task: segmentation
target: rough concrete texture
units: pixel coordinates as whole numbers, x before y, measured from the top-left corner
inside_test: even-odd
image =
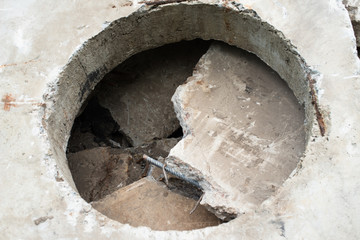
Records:
[[[85,150],[76,153],[68,154],[69,167],[72,173],[75,184],[79,193],[85,200],[89,202],[100,199],[113,191],[118,187],[127,185],[128,175],[130,166],[131,164],[136,171],[136,165],[133,161],[131,155],[126,153],[114,155],[110,155],[109,148],[104,147],[102,148],[94,148],[89,150]],[[137,173],[138,180],[142,172]]]
[[[360,206],[359,150],[360,95],[359,60],[356,54],[355,38],[347,11],[341,1],[317,0],[287,1],[247,0],[231,2],[225,1],[206,1],[151,5],[144,3],[124,1],[69,1],[53,2],[38,0],[28,1],[3,1],[1,5],[0,94],[2,100],[0,142],[1,161],[0,222],[1,238],[10,239],[221,239],[358,239],[360,235]],[[247,212],[228,223],[192,231],[154,231],[146,227],[134,227],[111,220],[91,207],[78,193],[69,170],[65,153],[68,138],[75,118],[88,95],[108,72],[133,54],[169,43],[196,38],[217,39],[254,53],[279,74],[288,84],[300,103],[305,105],[305,128],[307,139],[305,153],[296,169],[277,191],[254,211]]]
[[[202,202],[215,208],[233,207],[228,212],[238,214],[256,209],[262,202],[273,194],[296,167],[305,149],[304,112],[291,91],[280,77],[256,56],[239,49],[215,42],[197,64],[192,77],[188,78],[186,83],[177,88],[172,100],[179,119],[186,136],[172,149],[169,158],[183,161],[198,170],[212,186],[205,186],[206,193]]]
[[[119,126],[112,117],[110,111],[102,107],[98,102],[97,97],[93,97],[85,103],[86,107],[81,110],[81,114],[75,119],[74,124],[71,131],[71,136],[69,139],[67,147],[67,152],[76,152],[82,150],[100,146],[111,146],[125,148],[131,145],[128,141],[126,136],[119,131]]]
[[[99,147],[67,154],[69,165],[75,184],[80,195],[88,202],[95,201],[100,199],[120,188],[130,184],[142,178],[147,172],[144,162],[141,162],[143,154],[150,154],[156,157],[166,157],[172,147],[176,145],[179,139],[162,139],[147,145],[131,148],[121,149],[106,147]],[[157,169],[154,176],[158,176],[159,174]]]
[[[360,13],[359,9],[360,5],[360,1],[358,0],[343,0],[343,3],[348,11],[356,38],[356,43],[359,48],[360,45]]]
[[[110,110],[111,114],[120,127],[120,129],[129,139],[133,146],[138,146],[153,140],[166,137],[172,134],[175,130],[179,128],[179,123],[174,112],[172,104],[170,100],[177,86],[183,83],[191,74],[194,66],[206,49],[202,43],[193,44],[185,43],[181,43],[174,46],[151,50],[132,57],[106,75],[104,80],[99,86],[97,95],[101,105]]]
[[[111,194],[99,201],[92,203],[92,206],[100,212],[109,217],[120,222],[127,223],[134,227],[141,226],[147,226],[154,230],[186,230],[197,229],[220,224],[221,222],[217,217],[206,210],[206,208],[200,205],[196,209],[190,216],[190,214],[197,201],[188,197],[175,193],[168,189],[165,184],[157,182],[148,178],[144,178]]]

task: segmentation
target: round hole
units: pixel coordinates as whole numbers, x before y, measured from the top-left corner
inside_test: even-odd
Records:
[[[153,9],[139,11],[128,17],[117,20],[97,35],[85,43],[72,57],[54,87],[56,90],[53,95],[45,96],[49,101],[53,101],[53,105],[47,119],[49,137],[58,166],[66,180],[76,189],[72,176],[67,164],[66,152],[67,144],[74,121],[82,106],[101,79],[119,64],[137,53],[171,43],[199,38],[219,40],[254,53],[273,69],[285,80],[300,104],[305,106],[305,131],[307,139],[311,132],[320,131],[313,128],[314,116],[313,100],[309,92],[309,85],[308,78],[310,71],[289,42],[281,34],[262,21],[252,11],[242,11],[203,4],[186,5],[180,4],[158,7]],[[207,208],[223,219],[230,216],[254,209],[254,206],[271,195],[285,178],[278,180],[277,185],[267,181],[268,190],[272,193],[256,199],[250,205],[243,209],[237,208],[236,201],[232,203],[233,196],[218,197],[217,193],[226,193],[229,189],[229,183],[219,181],[207,175],[195,171],[204,168],[200,165],[193,167],[194,162],[184,163],[181,154],[175,151],[173,155],[172,167],[179,171],[191,172],[191,177],[198,176],[198,181],[202,182],[203,189],[207,194],[203,200]],[[254,86],[245,83],[244,91],[262,98],[263,91],[257,91],[257,82],[253,81]],[[185,136],[191,135],[191,129],[182,123]],[[261,165],[261,158],[250,163]],[[245,178],[244,184],[249,184],[250,180]],[[127,141],[130,147],[134,144],[134,139],[133,142]],[[251,114],[247,116],[248,120],[253,120]],[[123,137],[120,133],[116,135],[118,139]],[[212,132],[207,132],[210,136],[218,133]],[[224,117],[221,112],[216,112],[220,117]],[[245,189],[242,191],[252,191],[255,189]],[[240,138],[235,133],[234,138]],[[206,166],[209,170],[213,166]],[[221,180],[221,175],[216,177]],[[245,60],[242,64],[248,64]],[[295,162],[293,168],[297,167]],[[231,172],[229,174],[239,174]],[[270,189],[273,184],[274,189]]]

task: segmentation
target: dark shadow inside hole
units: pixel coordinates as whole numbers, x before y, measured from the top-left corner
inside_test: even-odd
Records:
[[[99,147],[105,147],[105,146],[126,148],[131,146],[127,138],[121,131],[118,124],[113,119],[109,110],[105,108],[100,105],[96,96],[88,101],[86,106],[81,114],[75,119],[74,123],[69,140],[68,145],[67,152],[73,153],[84,150]]]
[[[175,130],[172,134],[167,137],[168,138],[179,138],[183,137],[183,131],[182,127],[179,127],[179,128]]]

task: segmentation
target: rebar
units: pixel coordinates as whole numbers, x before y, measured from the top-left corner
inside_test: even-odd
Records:
[[[143,157],[143,158],[151,164],[159,168],[164,169],[168,172],[182,180],[183,180],[189,183],[202,190],[202,188],[198,182],[196,180],[188,178],[182,174],[178,172],[177,173],[174,169],[167,167],[169,166],[164,166],[164,164],[159,161],[156,160],[144,154]]]

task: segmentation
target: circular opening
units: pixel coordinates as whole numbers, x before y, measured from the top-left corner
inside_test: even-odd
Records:
[[[207,51],[197,64],[196,69],[190,72],[188,81],[180,87],[172,97],[176,113],[185,134],[184,138],[173,148],[168,159],[171,168],[198,182],[202,191],[181,191],[197,199],[204,192],[201,203],[220,218],[227,220],[238,214],[256,209],[259,204],[273,194],[296,166],[305,147],[305,138],[303,134],[303,113],[286,85],[281,81],[280,77],[253,55],[244,52],[236,53],[242,55],[241,61],[232,52],[241,51],[219,44]],[[199,38],[220,40],[254,53],[270,66],[285,80],[300,104],[305,106],[305,131],[308,136],[312,130],[314,115],[307,79],[309,71],[302,59],[283,36],[267,24],[263,22],[251,11],[242,11],[203,4],[188,5],[184,4],[175,4],[138,12],[126,18],[113,22],[110,26],[86,43],[70,60],[56,84],[56,93],[47,98],[55,103],[47,120],[49,136],[59,168],[65,179],[76,189],[73,179],[78,177],[70,172],[67,164],[66,149],[72,126],[75,119],[73,134],[78,130],[89,135],[89,131],[81,130],[83,123],[90,125],[90,133],[96,137],[95,145],[103,145],[102,150],[96,153],[87,150],[90,158],[97,154],[101,157],[112,158],[116,164],[127,163],[127,169],[139,167],[138,173],[144,173],[145,163],[133,163],[134,156],[126,152],[116,155],[114,147],[135,148],[149,141],[140,139],[149,127],[145,125],[144,132],[136,131],[141,127],[137,125],[135,131],[123,128],[124,124],[118,119],[112,105],[116,101],[106,100],[107,93],[94,93],[93,89],[108,72],[104,84],[119,73],[117,65],[124,62],[119,68],[128,68],[130,64],[124,61],[137,53],[170,43]],[[202,83],[198,76],[206,74],[210,65],[211,70],[231,61],[236,66],[262,65],[262,70],[257,73],[255,68],[245,74],[258,77],[254,79],[250,77],[219,87],[211,81],[225,75],[225,79],[234,79],[226,73],[242,75],[238,67],[225,66],[213,72]],[[247,130],[252,127],[256,131],[249,135],[236,131],[230,125],[226,136],[222,135],[226,130],[222,124],[235,123],[244,122]],[[245,149],[246,153],[259,157],[245,159],[239,169],[232,161],[211,162],[215,159],[237,159],[237,154]],[[228,105],[229,97],[235,97],[239,107],[244,111],[266,106],[272,107],[241,115],[232,112],[233,102]],[[99,200],[111,191],[105,187],[93,193],[87,192],[89,196],[81,195],[88,201]],[[179,124],[161,125],[169,131],[160,138],[179,135]],[[117,167],[113,165],[103,164],[102,169],[106,175],[98,181],[107,182],[107,174]],[[254,138],[255,134],[263,136],[270,132],[276,146],[272,146],[270,142]],[[212,125],[202,121],[195,121],[198,116],[205,117],[214,116],[215,132]],[[243,171],[247,174],[262,175],[260,179],[245,177],[241,183],[237,179]],[[213,137],[218,148],[202,143],[203,148],[192,148]],[[149,184],[143,180],[136,185],[128,185],[124,189],[140,188]],[[199,103],[217,105],[199,113]],[[279,177],[275,177],[271,169],[286,169]],[[150,141],[162,141],[157,135],[150,131]],[[217,59],[215,52],[226,52],[230,57],[223,56]],[[130,73],[120,73],[122,79],[133,78]],[[123,121],[130,122],[129,115],[121,113],[118,118],[126,117]],[[263,123],[261,128],[254,127],[254,119]],[[242,185],[235,197],[232,192],[238,184]],[[244,95],[234,95],[233,90],[249,95],[251,101]],[[280,151],[286,145],[286,156],[277,155]],[[121,107],[127,113],[131,112],[125,102]],[[272,74],[273,82],[260,77]],[[147,195],[156,192],[150,183]],[[276,164],[267,158],[271,155],[275,159],[280,156]],[[298,133],[287,139],[284,135],[290,132]],[[179,191],[184,184],[173,183]],[[165,188],[163,197],[169,196],[170,192]],[[110,216],[112,210],[103,210],[104,214]],[[68,150],[72,153],[75,145],[70,144]],[[203,155],[210,161],[198,161]],[[132,107],[142,116],[144,111]],[[94,122],[101,123],[98,128],[93,128]],[[262,189],[256,188],[263,183],[267,186]],[[85,109],[80,108],[90,98]],[[119,86],[108,86],[108,91]],[[135,194],[128,201],[140,196]],[[208,94],[217,92],[214,98]],[[119,167],[118,172],[124,171],[125,168]],[[73,162],[69,156],[70,169]],[[80,171],[83,175],[90,176],[84,171]],[[195,94],[184,95],[187,91]],[[209,225],[186,228],[192,229]],[[189,151],[194,155],[189,158]],[[248,169],[257,170],[250,173]],[[70,143],[75,140],[70,137]],[[189,186],[185,189],[195,189]],[[93,92],[94,96],[88,96]]]
[[[238,187],[244,192],[250,192],[248,201],[255,201],[259,204],[271,195],[296,166],[305,148],[304,113],[292,92],[276,73],[255,56],[239,49],[218,42],[196,40],[172,44],[137,54],[125,61],[107,74],[92,93],[74,123],[67,150],[67,156],[71,173],[80,195],[102,213],[117,221],[135,226],[148,226],[156,230],[188,230],[221,224],[222,220],[217,218],[202,205],[193,210],[203,193],[200,188],[169,174],[167,188],[165,174],[161,169],[153,170],[142,156],[146,154],[158,159],[163,163],[172,148],[177,149],[176,145],[183,137],[183,131],[177,118],[171,102],[172,96],[177,109],[182,104],[187,106],[181,110],[190,116],[189,109],[196,110],[197,120],[192,125],[183,141],[195,134],[210,133],[209,136],[201,136],[199,142],[192,147],[181,148],[181,154],[188,154],[184,159],[199,160],[194,156],[198,150],[208,153],[204,147],[210,150],[219,137],[222,145],[217,148],[211,158],[217,157],[211,164],[242,158],[248,162],[227,163],[218,170],[232,171],[246,177]],[[222,124],[214,126],[208,124],[215,120]],[[226,221],[230,216],[236,216],[237,212],[229,212]],[[187,96],[179,96],[180,91],[185,91]],[[255,137],[258,141],[254,143],[250,142]],[[184,121],[179,110],[180,121]],[[202,120],[199,115],[207,115]],[[227,176],[219,176],[225,180]],[[230,128],[224,126],[232,124]]]

